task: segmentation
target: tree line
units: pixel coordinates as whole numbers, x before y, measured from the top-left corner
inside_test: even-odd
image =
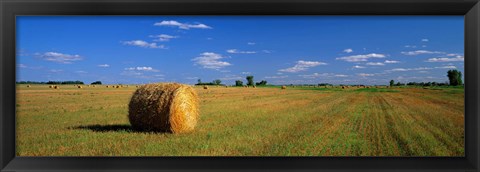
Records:
[[[85,83],[82,81],[78,81],[79,80],[75,81],[50,81],[46,82],[32,81],[17,81],[16,84],[41,84],[58,85],[64,85],[73,84],[82,85]],[[102,82],[100,81],[94,81],[96,82],[92,82],[91,85],[102,85]]]

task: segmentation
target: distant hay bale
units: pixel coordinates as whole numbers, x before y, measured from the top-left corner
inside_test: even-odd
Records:
[[[253,88],[257,88],[256,87],[254,84]]]
[[[92,85],[92,87],[97,87],[94,85]]]
[[[133,128],[137,130],[148,131],[157,131],[177,133],[183,133],[193,131],[199,118],[198,99],[197,93],[195,91],[192,87],[186,85],[175,83],[158,83],[156,84],[149,84],[142,86],[136,90],[131,99],[129,105],[129,120]]]
[[[225,88],[228,88],[228,86],[225,86]]]
[[[286,89],[286,86],[283,85],[281,88],[282,89]]]
[[[110,88],[109,87],[107,84],[106,88]]]
[[[342,86],[342,89],[345,89],[345,86]]]
[[[203,89],[208,89],[208,86],[204,86]]]
[[[119,84],[118,86],[117,84],[116,88],[120,88]]]
[[[60,87],[56,85],[55,84],[54,89],[59,89]]]
[[[32,86],[28,85],[27,85],[28,88]]]
[[[83,88],[83,87],[79,85],[78,88],[81,88],[79,89]]]
[[[49,85],[49,88],[53,88],[53,85]]]

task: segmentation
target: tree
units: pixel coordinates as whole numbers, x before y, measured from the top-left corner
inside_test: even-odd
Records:
[[[100,81],[94,81],[96,82],[92,82],[91,85],[102,85],[102,82]]]
[[[390,82],[390,86],[393,86],[395,82],[393,81],[395,80],[391,80]]]
[[[257,86],[266,85],[267,83],[267,81],[265,80],[260,81],[262,82],[257,82],[256,84]]]
[[[198,78],[198,84],[200,85],[202,83],[200,78],[199,80]]]
[[[450,70],[447,72],[447,76],[449,79],[449,85],[456,86],[461,85],[463,84],[462,77],[462,73],[457,70]]]
[[[235,83],[236,86],[243,86],[243,82],[240,80],[236,80]]]
[[[216,85],[220,85],[222,81],[218,79],[217,79],[212,82]]]
[[[254,81],[253,80],[254,76],[246,76],[247,84],[247,85],[252,86],[254,85]]]

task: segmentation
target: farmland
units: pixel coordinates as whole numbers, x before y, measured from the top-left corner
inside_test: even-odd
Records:
[[[345,89],[337,88],[289,87],[283,90],[278,87],[243,88],[237,87],[212,87],[206,90],[200,87],[195,88],[200,98],[200,120],[194,132],[183,134],[143,132],[131,130],[128,118],[128,103],[136,87],[110,88],[103,86],[78,88],[73,86],[61,86],[57,90],[48,88],[48,85],[33,85],[29,88],[25,85],[17,85],[17,125],[17,156],[24,156],[464,156],[464,95],[463,88],[434,87],[376,88],[365,88]]]

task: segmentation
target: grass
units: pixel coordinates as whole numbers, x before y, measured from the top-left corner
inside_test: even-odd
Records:
[[[235,87],[215,87],[205,90],[200,87],[195,88],[200,97],[201,117],[195,132],[176,135],[168,133],[140,132],[131,129],[127,117],[129,100],[136,87],[132,86],[125,88],[85,87],[81,90],[72,86],[62,86],[60,90],[49,89],[47,85],[31,85],[30,89],[24,85],[17,85],[17,155],[22,156],[220,156],[403,156],[464,156],[464,97],[463,88],[443,88],[437,90],[418,88],[385,88],[351,89],[299,87],[282,90],[278,87],[239,88]]]

